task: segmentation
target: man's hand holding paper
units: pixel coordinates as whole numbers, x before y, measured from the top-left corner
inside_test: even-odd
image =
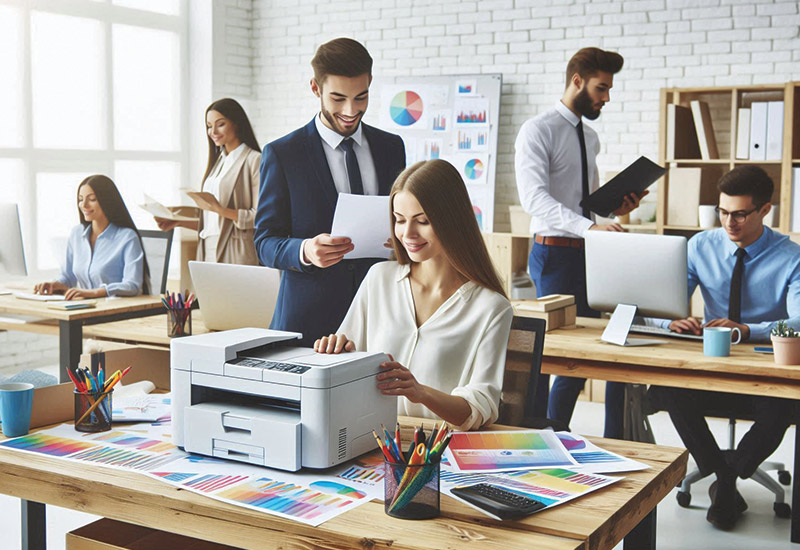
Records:
[[[359,195],[340,193],[334,215],[332,230],[331,234],[338,237],[349,237],[354,248],[344,256],[348,259],[367,258],[379,258],[388,259],[393,251],[385,245],[392,232],[389,219],[389,207],[390,201],[388,196],[364,195]]]

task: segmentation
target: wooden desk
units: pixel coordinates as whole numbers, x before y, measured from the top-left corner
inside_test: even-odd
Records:
[[[152,315],[164,311],[159,296],[141,296],[121,298],[109,298],[97,299],[95,308],[70,311],[55,310],[47,307],[49,303],[20,299],[10,295],[0,295],[0,314],[7,313],[38,317],[45,320],[41,322],[25,323],[0,323],[0,329],[25,331],[59,335],[59,360],[60,364],[59,377],[61,382],[70,381],[65,371],[68,365],[77,366],[82,349],[83,326]]]
[[[579,317],[576,329],[567,330],[559,329],[546,333],[541,373],[622,382],[637,383],[755,395],[761,395],[796,399],[800,398],[800,366],[777,366],[771,356],[753,352],[754,344],[742,344],[731,347],[731,357],[708,357],[703,355],[702,342],[672,338],[661,338],[666,344],[656,346],[622,347],[605,343],[599,340],[607,321]],[[792,513],[791,542],[800,543],[800,419],[796,419],[795,447],[792,495]]]
[[[158,529],[254,550],[267,548],[370,549],[464,550],[469,548],[507,550],[536,548],[543,550],[590,550],[611,548],[640,524],[644,527],[645,539],[654,541],[655,506],[685,474],[688,453],[680,449],[628,442],[594,439],[597,443],[611,450],[650,464],[651,470],[626,474],[626,479],[597,493],[519,521],[500,522],[489,518],[450,498],[442,497],[442,516],[434,520],[410,522],[389,517],[384,513],[383,503],[371,502],[314,528],[191,493],[149,478],[141,474],[0,449],[0,492],[23,499],[23,550],[44,549],[44,508],[47,503]],[[411,438],[411,428],[418,420],[402,418],[404,438]],[[626,548],[644,549],[650,547],[640,539],[626,540]]]
[[[166,312],[161,314],[138,318],[92,325],[84,330],[84,336],[93,338],[135,344],[145,344],[169,347],[171,339],[167,334],[167,323]],[[192,334],[196,335],[210,332],[204,325],[202,315],[198,309],[193,309],[192,314]]]

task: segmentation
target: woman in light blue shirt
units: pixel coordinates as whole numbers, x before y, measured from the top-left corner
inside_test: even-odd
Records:
[[[111,179],[102,175],[92,175],[82,181],[78,188],[77,197],[80,224],[71,231],[68,242],[66,260],[60,276],[56,281],[41,283],[35,286],[34,291],[41,294],[65,294],[65,299],[88,298],[99,298],[109,296],[132,296],[149,293],[149,272],[141,238],[117,188]]]

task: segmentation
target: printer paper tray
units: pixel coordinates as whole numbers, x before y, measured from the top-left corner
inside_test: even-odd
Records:
[[[184,411],[184,447],[185,451],[293,471],[299,470],[302,462],[301,425],[300,412],[220,402],[209,402],[186,407]]]

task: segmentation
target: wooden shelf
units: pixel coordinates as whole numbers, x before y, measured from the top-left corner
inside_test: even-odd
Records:
[[[729,159],[710,159],[706,160],[702,159],[667,159],[666,162],[669,163],[696,164],[706,164],[711,165],[730,164],[732,161]]]
[[[657,224],[654,222],[646,222],[648,223],[632,224],[620,224],[623,228],[635,230],[636,229],[651,231],[655,231],[657,228]]]
[[[718,227],[717,225],[713,228],[702,228],[698,226],[676,226],[667,225],[663,226],[663,230],[680,231],[703,231],[707,229],[714,229]]]
[[[785,234],[789,233],[793,194],[792,187],[800,183],[794,182],[792,173],[800,164],[800,81],[758,85],[712,87],[708,86],[662,88],[660,100],[659,161],[670,168],[659,183],[657,214],[659,222],[657,233],[680,232],[692,233],[702,231],[699,227],[666,223],[671,219],[675,222],[692,223],[692,218],[681,214],[689,214],[694,194],[698,188],[698,171],[700,199],[698,204],[713,204],[711,196],[718,193],[715,184],[728,170],[743,166],[759,166],[768,172],[775,185],[773,200],[780,213],[777,230]],[[755,101],[783,101],[783,158],[769,160],[735,159],[739,108],[751,106]],[[692,100],[707,102],[712,120],[712,124],[719,150],[720,159],[685,158],[667,158],[667,156],[697,154],[689,148],[675,149],[667,140],[676,139],[669,132],[677,132],[685,141],[673,143],[684,145],[693,125],[692,118],[686,116],[686,109],[674,109],[675,117],[671,117],[672,105],[689,107]],[[669,208],[670,188],[673,193],[672,213]],[[792,239],[800,241],[800,232],[793,232]],[[680,186],[671,185],[680,180]]]

